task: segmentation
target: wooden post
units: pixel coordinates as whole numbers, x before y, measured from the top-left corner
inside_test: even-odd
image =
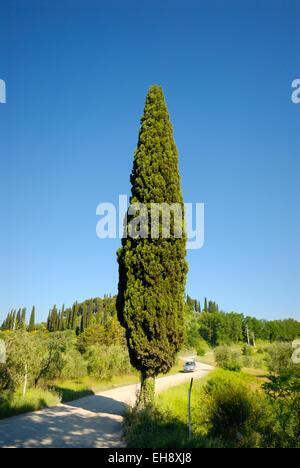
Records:
[[[193,382],[193,378],[191,378],[190,389],[189,387],[188,398],[188,410],[189,428],[189,437],[193,436],[192,435],[191,422],[191,394]]]

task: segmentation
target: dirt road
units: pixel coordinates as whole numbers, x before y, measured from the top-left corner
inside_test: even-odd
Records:
[[[74,401],[31,413],[17,416],[0,421],[0,447],[46,447],[65,448],[69,447],[80,448],[87,448],[124,447],[124,441],[122,441],[122,415],[127,405],[134,404],[136,393],[139,385],[130,385],[102,392],[95,395],[82,398]],[[181,373],[156,379],[156,392],[160,392],[168,387],[180,384],[192,378],[199,378],[205,375],[214,368],[206,364],[198,363],[196,371],[192,374]]]

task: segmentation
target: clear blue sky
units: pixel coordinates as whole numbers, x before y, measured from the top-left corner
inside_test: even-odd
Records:
[[[218,302],[223,309],[269,319],[290,317],[300,318],[299,233],[299,138],[300,106],[291,102],[291,81],[300,77],[299,44],[300,3],[296,0],[191,1],[171,0],[101,2],[96,0],[0,0],[0,77],[7,83],[7,104],[0,104],[0,147],[1,161],[0,184],[1,233],[0,254],[0,320],[13,308],[36,305],[38,319],[45,319],[51,305],[70,305],[75,301],[117,292],[118,273],[115,253],[120,244],[119,240],[101,240],[96,237],[96,206],[103,201],[116,202],[120,193],[130,193],[129,177],[146,93],[150,85],[157,84],[163,87],[179,152],[184,201],[205,203],[205,244],[202,250],[188,252],[189,270],[186,293],[203,301],[204,295]]]

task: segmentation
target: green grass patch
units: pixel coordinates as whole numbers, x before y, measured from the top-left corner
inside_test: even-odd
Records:
[[[249,357],[248,361],[249,362],[245,361],[247,365],[244,364],[244,360],[245,356],[243,356],[242,351],[244,343],[239,345],[235,344],[229,347],[230,351],[240,354],[240,359],[243,366],[242,371],[248,371],[248,369],[256,369],[262,372],[268,371],[266,363],[267,349],[270,345],[263,342],[259,346],[255,347],[251,347],[251,354]],[[216,366],[216,362],[215,358],[214,349],[209,348],[204,356],[197,356],[195,360],[209,365]]]
[[[31,388],[26,391],[24,398],[21,390],[16,391],[11,401],[2,401],[0,404],[0,419],[28,412],[33,411],[39,410],[60,403],[60,395],[53,390],[41,388]]]
[[[91,395],[122,386],[134,384],[139,381],[139,376],[134,374],[131,375],[116,376],[109,380],[108,379],[98,380],[91,377],[85,377],[74,380],[61,380],[57,379],[51,383],[56,391],[61,395],[61,402],[67,402],[90,395]]]
[[[203,448],[217,448],[224,447],[227,445],[222,440],[209,436],[208,428],[204,424],[200,424],[201,418],[201,409],[200,404],[203,387],[209,381],[216,378],[225,379],[229,379],[234,383],[240,383],[244,384],[252,390],[259,390],[264,380],[264,376],[260,373],[256,373],[257,375],[241,372],[236,372],[226,371],[222,369],[215,369],[203,378],[195,380],[193,384],[191,402],[192,437],[189,439],[188,422],[188,393],[190,381],[178,386],[171,387],[157,395],[154,407],[149,407],[144,411],[139,411],[135,409],[128,410],[125,414],[124,429],[124,434],[128,447],[133,448],[190,448],[194,447]]]

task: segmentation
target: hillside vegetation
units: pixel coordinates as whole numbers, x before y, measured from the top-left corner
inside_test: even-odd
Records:
[[[33,308],[28,325],[26,321],[26,312],[24,308],[9,313],[1,326],[0,337],[6,343],[6,364],[0,364],[0,418],[21,412],[42,408],[63,401],[67,401],[115,386],[137,382],[139,378],[137,373],[131,366],[125,338],[125,334],[116,317],[115,297],[107,296],[103,298],[90,299],[58,311],[55,305],[49,313],[47,322],[35,324]],[[254,369],[271,370],[276,373],[289,367],[291,348],[290,342],[300,335],[300,323],[292,319],[271,322],[245,317],[241,314],[221,312],[215,302],[209,301],[202,310],[199,302],[187,297],[185,308],[185,344],[183,350],[198,354],[198,358],[210,364],[223,366],[226,370]],[[247,343],[247,336],[251,337],[251,347]],[[252,346],[254,337],[256,346]],[[281,369],[277,368],[280,361]],[[180,370],[178,365],[174,368]]]

